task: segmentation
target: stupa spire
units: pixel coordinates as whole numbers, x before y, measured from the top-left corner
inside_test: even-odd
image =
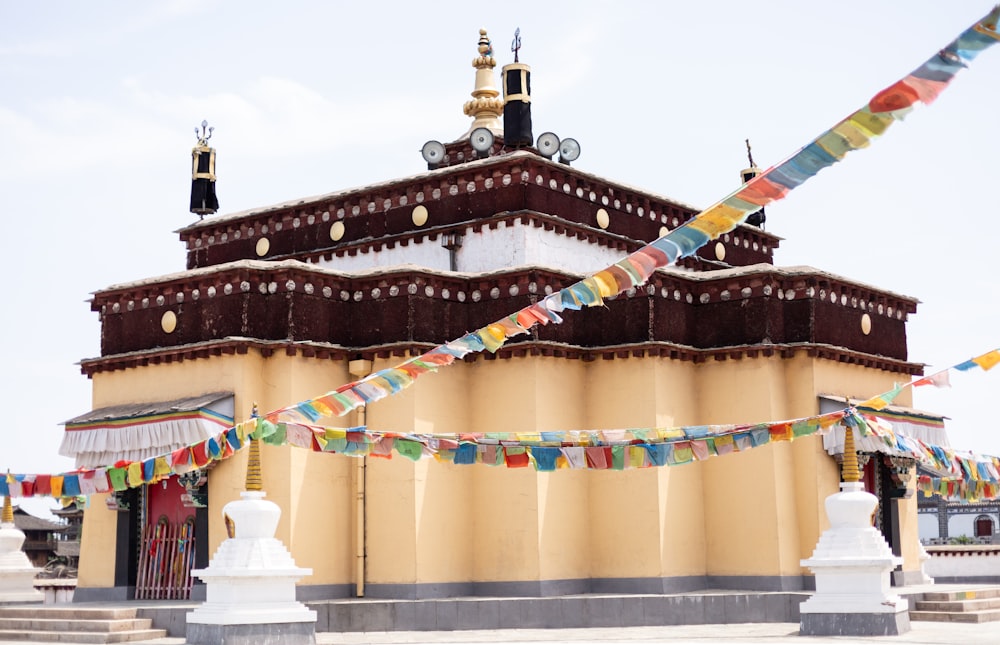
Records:
[[[493,57],[492,44],[485,29],[480,29],[480,35],[478,43],[478,56],[472,60],[472,65],[476,70],[475,86],[471,94],[473,98],[464,104],[464,113],[474,119],[467,133],[479,127],[487,128],[497,135],[502,135],[503,129],[500,119],[504,109],[504,103],[496,86],[493,71],[497,63]]]
[[[845,425],[845,432],[844,447],[842,461],[842,480],[845,482],[860,482],[860,476],[859,466],[855,444],[853,427]]]
[[[250,442],[247,469],[245,483],[245,491],[263,491],[262,482],[261,459],[260,451],[259,439],[252,438]],[[256,403],[254,403],[251,416],[258,419],[258,408]]]
[[[4,499],[2,514],[0,517],[0,524],[12,524],[14,521],[13,510],[10,496],[8,494]]]

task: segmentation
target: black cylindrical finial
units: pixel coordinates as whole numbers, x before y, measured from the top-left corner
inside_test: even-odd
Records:
[[[511,50],[515,53],[515,62],[502,67],[502,75],[504,99],[504,141],[507,146],[516,148],[531,146],[534,140],[532,133],[531,112],[530,66],[518,62],[518,54],[520,47],[520,39],[519,30],[517,28]]]
[[[214,127],[208,127],[207,121],[202,121],[200,131],[196,126],[195,131],[199,141],[192,151],[192,184],[190,206],[190,211],[200,217],[216,213],[219,207],[215,189],[216,176],[215,171],[215,149],[208,146],[208,141],[214,132]]]
[[[740,171],[740,176],[743,183],[747,183],[761,174],[761,169],[757,167],[753,159],[749,139],[745,140],[749,164],[749,167]],[[765,210],[762,206],[758,211],[750,214],[746,219],[746,223],[763,229],[766,219],[766,215]]]

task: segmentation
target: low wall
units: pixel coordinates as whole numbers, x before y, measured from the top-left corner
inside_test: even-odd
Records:
[[[43,604],[59,604],[72,602],[77,582],[76,578],[70,579],[44,579],[36,578],[34,581],[34,588],[44,594]]]
[[[929,556],[924,565],[925,572],[938,583],[1000,583],[1000,545],[935,545],[924,547]]]

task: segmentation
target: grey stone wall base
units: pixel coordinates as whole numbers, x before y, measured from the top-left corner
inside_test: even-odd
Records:
[[[800,635],[811,636],[871,636],[898,635],[906,633],[910,630],[909,612],[897,612],[895,613],[804,613],[800,615]]]
[[[72,602],[76,603],[87,602],[111,602],[130,601],[135,597],[134,592],[134,587],[127,587],[120,586],[116,587],[78,587],[75,589]]]
[[[923,583],[922,571],[918,570],[911,570],[909,571],[892,571],[891,576],[892,586],[899,587],[903,587],[913,585],[918,585]]]
[[[316,644],[315,631],[315,624],[310,622],[295,623],[248,624],[234,625],[217,625],[189,623],[186,630],[186,643],[192,645],[312,645]]]
[[[458,599],[333,601],[310,602],[306,606],[317,613],[317,632],[449,631],[454,630],[486,630],[517,626],[524,628],[575,628],[688,625],[778,622],[796,624],[799,620],[799,606],[810,594],[781,592],[763,593],[714,593],[708,594],[680,595],[598,595],[538,598],[462,598]]]
[[[962,576],[958,577],[952,576],[933,576],[935,583],[940,584],[1000,584],[1000,576]]]

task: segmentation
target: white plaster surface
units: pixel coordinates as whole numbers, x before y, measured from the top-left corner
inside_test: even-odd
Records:
[[[472,273],[486,272],[526,265],[559,267],[566,272],[590,274],[599,271],[625,257],[624,251],[597,245],[577,238],[517,222],[499,222],[496,230],[485,227],[475,233],[470,226],[463,233],[463,243],[456,253],[457,271]],[[383,247],[380,251],[359,252],[356,256],[335,257],[331,260],[319,260],[315,266],[342,271],[368,270],[374,267],[391,267],[409,264],[441,271],[450,270],[449,251],[442,246],[440,237],[432,241],[426,236],[410,242],[406,247],[398,245],[391,249]]]
[[[841,492],[827,497],[826,509],[831,525],[821,536],[812,557],[800,562],[815,574],[816,593],[800,606],[800,613],[894,613],[908,610],[907,600],[890,593],[890,572],[903,561],[900,557],[894,556],[882,536],[870,523],[871,515],[877,505],[877,498],[863,490],[862,483],[841,483]]]
[[[207,569],[195,570],[191,573],[206,583],[206,602],[187,614],[187,623],[219,625],[316,622],[316,613],[295,600],[295,581],[312,574],[312,569],[296,567],[291,555],[280,541],[273,537],[281,512],[277,505],[264,499],[264,492],[242,492],[242,499],[231,502],[223,508],[223,515],[229,518],[234,528],[234,536],[222,542]]]
[[[25,534],[15,527],[14,523],[2,523],[0,527],[0,602],[13,602],[40,601],[44,598],[43,594],[34,588],[33,581],[39,570],[32,566],[27,556],[21,549],[25,539]]]
[[[933,578],[939,577],[944,578],[976,576],[975,577],[991,576],[1000,577],[1000,552],[993,553],[958,553],[946,555],[934,553],[926,562],[924,568],[927,574]]]

